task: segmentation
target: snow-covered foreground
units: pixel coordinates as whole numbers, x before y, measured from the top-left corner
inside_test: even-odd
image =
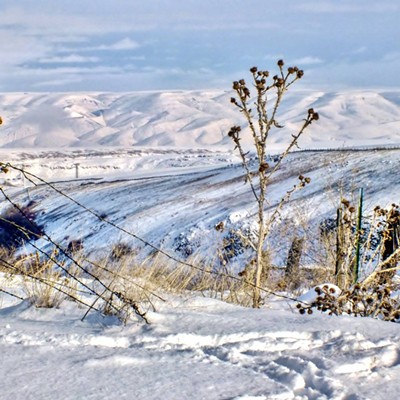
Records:
[[[131,322],[125,327],[92,313],[82,322],[83,310],[66,300],[59,309],[37,309],[24,302],[12,304],[3,294],[0,312],[1,398],[17,400],[152,399],[262,400],[277,399],[372,399],[397,400],[400,389],[399,325],[366,318],[336,317],[318,314],[300,316],[293,305],[281,300],[271,301],[267,307],[259,310],[242,308],[203,297],[170,297],[167,303],[158,304],[156,312],[148,312],[150,325]]]

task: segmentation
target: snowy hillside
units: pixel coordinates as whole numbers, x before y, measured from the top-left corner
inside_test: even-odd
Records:
[[[56,188],[108,220],[157,246],[184,259],[189,255],[199,254],[215,261],[223,241],[231,230],[250,230],[257,211],[254,199],[245,180],[240,162],[231,152],[224,152],[147,149],[127,151],[96,151],[76,150],[24,152],[12,151],[8,156],[12,163],[54,183]],[[292,230],[301,223],[316,227],[325,217],[335,217],[341,194],[355,202],[360,187],[365,189],[365,211],[369,212],[378,204],[384,207],[398,201],[400,150],[385,150],[296,152],[289,156],[271,182],[268,195],[272,211],[285,192],[298,182],[300,173],[311,178],[311,184],[295,194],[282,213],[283,227]],[[146,254],[151,248],[101,221],[41,182],[35,187],[17,171],[12,170],[3,177],[4,188],[19,205],[32,202],[39,221],[56,241],[66,246],[71,240],[82,240],[86,250],[92,254],[107,251],[118,242],[129,243],[135,250],[142,249]],[[292,235],[285,234],[286,239],[278,239],[273,248],[278,257],[276,262],[284,262]],[[240,266],[251,254],[239,249],[231,262]],[[217,232],[214,227],[221,222],[225,224],[225,232]],[[40,245],[51,246],[44,240],[39,240]],[[8,203],[1,201],[0,206],[4,210]],[[78,163],[78,179],[74,177]],[[314,262],[304,259],[305,264]]]
[[[115,146],[119,147],[134,146],[186,148],[217,148],[231,149],[231,143],[226,134],[233,124],[243,124],[240,114],[230,103],[231,92],[215,91],[182,91],[178,92],[163,92],[67,94],[48,94],[20,93],[0,95],[1,114],[5,121],[0,134],[0,147],[11,148],[42,148]],[[363,91],[334,93],[295,91],[289,92],[281,107],[278,122],[286,127],[271,136],[271,151],[281,149],[289,133],[294,133],[304,117],[308,108],[313,107],[319,112],[321,119],[317,129],[310,130],[301,140],[301,148],[320,148],[345,147],[357,145],[398,144],[400,140],[400,91],[386,92]]]

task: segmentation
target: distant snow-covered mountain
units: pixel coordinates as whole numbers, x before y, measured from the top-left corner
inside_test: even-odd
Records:
[[[0,133],[0,147],[6,148],[115,147],[128,147],[209,148],[232,149],[232,143],[226,135],[232,125],[244,125],[244,120],[238,111],[229,101],[233,93],[221,91],[181,91],[177,92],[97,93],[86,94],[82,93],[9,93],[0,95],[0,112],[5,122]],[[312,107],[319,112],[321,119],[308,130],[300,142],[301,148],[331,148],[366,145],[388,145],[400,143],[400,90],[390,92],[360,91],[333,93],[302,91],[289,92],[281,107],[277,122],[286,127],[271,134],[271,150],[282,148],[301,124],[308,108]]]

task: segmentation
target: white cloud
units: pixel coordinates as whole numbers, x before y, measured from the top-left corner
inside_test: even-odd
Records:
[[[72,77],[65,78],[65,77],[59,79],[49,80],[45,80],[32,84],[32,88],[39,88],[37,89],[48,88],[61,87],[65,88],[67,86],[65,85],[76,84],[82,82],[83,78],[78,76],[74,77],[70,76]]]
[[[0,30],[0,38],[1,64],[0,68],[6,66],[14,66],[18,64],[30,61],[39,57],[45,57],[52,51],[54,47],[52,44],[35,37],[24,37],[23,35],[15,34],[9,31]]]
[[[300,65],[298,66],[305,65],[309,65],[320,64],[324,62],[323,60],[317,57],[307,56],[293,60],[293,64]]]
[[[135,41],[127,37],[125,38],[110,44],[104,44],[92,46],[78,47],[73,48],[65,46],[58,48],[59,51],[66,52],[83,52],[92,51],[90,52],[99,51],[112,51],[131,50],[139,48],[140,44],[136,41]]]
[[[299,11],[315,13],[376,13],[395,12],[400,10],[399,4],[392,1],[381,2],[365,2],[361,1],[357,3],[348,1],[337,1],[326,0],[328,1],[318,0],[319,1],[310,2],[296,5],[296,7]]]
[[[89,56],[85,56],[74,54],[69,54],[71,55],[63,56],[57,56],[45,58],[40,59],[39,62],[42,63],[92,63],[97,62],[101,59],[98,57]]]
[[[387,53],[383,56],[383,61],[386,62],[395,62],[399,63],[400,61],[400,52],[398,51],[395,51]]]
[[[281,59],[285,59],[285,55],[281,53],[276,53],[278,54],[268,54],[264,56],[264,59],[269,60],[277,61]]]
[[[128,57],[129,60],[136,61],[145,61],[146,59],[147,58],[143,55],[139,55],[137,56],[132,56]]]
[[[350,56],[366,54],[368,50],[368,47],[364,45],[361,46],[356,48],[350,51],[349,51],[342,53],[340,53],[344,56]]]
[[[98,50],[128,50],[135,49],[139,47],[139,44],[135,41],[127,37],[114,43],[109,45],[101,45],[94,49]]]

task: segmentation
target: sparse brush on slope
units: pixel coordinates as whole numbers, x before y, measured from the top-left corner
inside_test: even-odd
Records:
[[[334,277],[338,286],[327,284],[318,286],[312,290],[306,298],[311,296],[311,300],[302,301],[302,297],[298,298],[301,302],[297,306],[301,314],[311,314],[314,309],[334,315],[347,314],[355,316],[378,318],[387,321],[400,322],[400,299],[399,295],[400,285],[394,276],[400,267],[400,210],[398,205],[393,204],[385,210],[378,206],[374,208],[373,214],[368,223],[362,222],[360,231],[356,226],[355,209],[348,200],[342,198],[341,205],[338,211],[338,219],[336,225],[330,228],[324,227],[324,236],[332,238],[331,247],[336,241],[336,272]],[[359,245],[360,253],[360,276],[355,274],[354,264],[357,259],[357,245]],[[314,290],[314,296],[310,293]],[[356,279],[356,283],[352,282]]]

